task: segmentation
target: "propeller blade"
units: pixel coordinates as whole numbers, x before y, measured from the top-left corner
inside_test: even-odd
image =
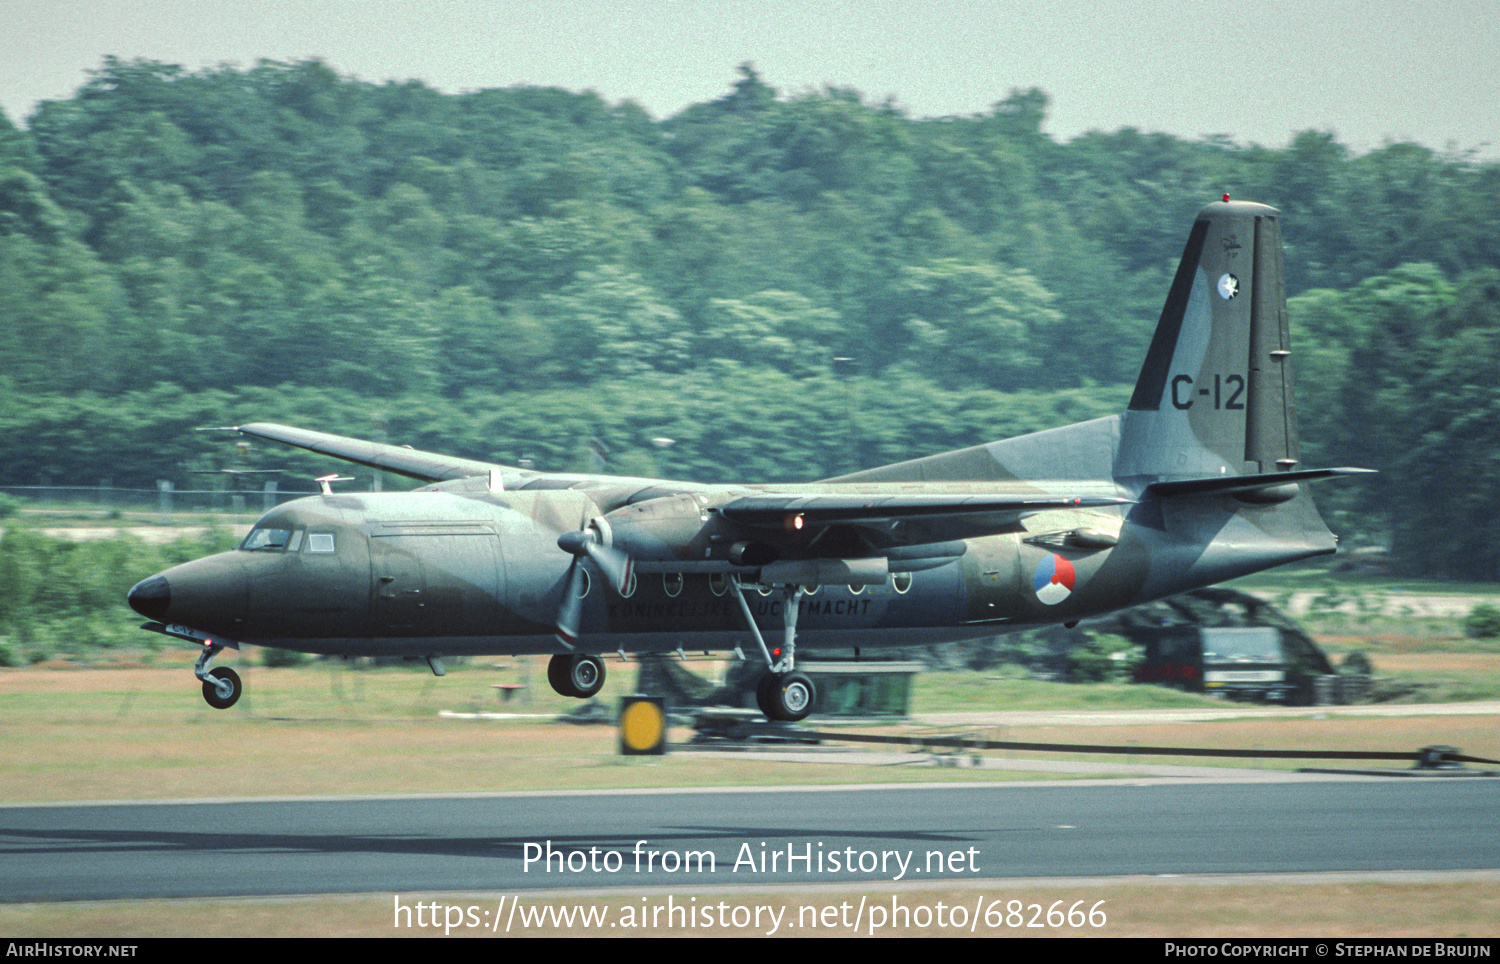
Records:
[[[629,555],[617,549],[601,546],[595,542],[587,542],[584,548],[589,557],[610,581],[616,592],[623,594],[631,579],[633,572],[633,561]]]
[[[560,606],[555,629],[556,638],[570,650],[577,645],[581,613],[583,581],[587,575],[576,557],[570,568],[568,580]]]
[[[630,581],[633,571],[633,561],[629,555],[609,544],[608,536],[601,537],[599,526],[603,525],[603,520],[596,520],[580,530],[565,532],[557,539],[559,547],[577,557],[587,555],[611,583],[617,592],[623,593]]]

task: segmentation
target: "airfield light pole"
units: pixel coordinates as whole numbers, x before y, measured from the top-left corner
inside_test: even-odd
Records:
[[[388,421],[382,412],[372,412],[371,419],[373,430],[373,441],[383,444],[388,441]],[[383,488],[383,474],[381,469],[373,469],[372,492],[381,492]]]
[[[665,478],[670,477],[669,462],[670,450],[675,444],[677,440],[664,436],[652,437],[650,442],[660,453],[658,461],[657,471],[660,477]]]

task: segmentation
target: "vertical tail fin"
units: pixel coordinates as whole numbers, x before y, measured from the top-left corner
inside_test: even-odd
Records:
[[[1297,463],[1297,442],[1278,210],[1259,204],[1223,201],[1206,205],[1195,221],[1122,425],[1114,476],[1141,482],[1290,471]]]

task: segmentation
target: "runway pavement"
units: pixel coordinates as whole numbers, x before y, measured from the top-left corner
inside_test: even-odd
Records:
[[[1299,718],[1331,718],[1500,715],[1500,700],[1446,703],[1399,703],[1306,707],[1270,706],[1234,703],[1219,707],[1100,710],[1052,710],[1014,711],[994,710],[914,714],[913,722],[936,726],[1109,726],[1155,724],[1178,724],[1252,718],[1278,719]]]
[[[962,880],[994,878],[1197,874],[1500,870],[1500,780],[1462,778],[1397,780],[1273,775],[1247,783],[1242,772],[1234,782],[1140,779],[1009,784],[601,792],[0,807],[0,901],[386,892],[509,891],[561,888],[680,888],[703,885]]]

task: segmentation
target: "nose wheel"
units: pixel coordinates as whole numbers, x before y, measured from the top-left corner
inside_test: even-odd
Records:
[[[222,667],[211,671],[207,669],[209,661],[224,649],[223,645],[213,641],[204,647],[194,667],[195,676],[202,681],[202,690],[205,701],[212,707],[219,709],[227,709],[233,706],[240,698],[243,692],[243,684],[238,675],[233,669]]]
[[[238,675],[233,669],[222,667],[208,673],[202,683],[204,699],[209,705],[217,709],[226,709],[234,705],[243,693],[243,685]]]

